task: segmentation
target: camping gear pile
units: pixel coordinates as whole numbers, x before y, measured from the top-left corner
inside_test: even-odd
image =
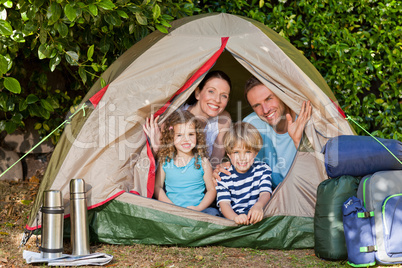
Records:
[[[402,263],[402,240],[401,236],[402,226],[402,170],[395,170],[391,171],[381,171],[365,177],[361,181],[357,194],[358,200],[361,201],[354,211],[359,211],[356,216],[351,210],[347,200],[343,207],[344,221],[345,227],[352,222],[356,222],[354,228],[345,229],[345,235],[348,253],[348,261],[352,266],[373,265],[377,262],[383,264],[389,264]]]
[[[348,259],[348,263],[353,266],[360,267],[374,265],[378,263],[387,264],[402,263],[402,240],[399,235],[402,230],[402,143],[395,140],[376,139],[372,137],[352,136],[340,136],[330,140],[324,148],[327,172],[338,177],[325,181],[319,185],[317,193],[317,202],[315,214],[315,250],[317,256],[330,260]]]

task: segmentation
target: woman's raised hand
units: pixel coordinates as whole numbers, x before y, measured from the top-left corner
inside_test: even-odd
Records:
[[[149,138],[151,143],[152,148],[155,154],[158,152],[160,144],[161,132],[160,128],[158,124],[159,116],[155,117],[151,114],[150,118],[147,118],[145,124],[143,125],[143,129],[146,134]]]
[[[219,175],[220,171],[221,172],[227,175],[231,175],[231,172],[227,170],[230,166],[231,165],[230,162],[223,162],[225,163],[218,164],[215,168],[212,175],[213,177],[213,181],[216,187],[218,185],[217,181],[221,181],[221,177]]]

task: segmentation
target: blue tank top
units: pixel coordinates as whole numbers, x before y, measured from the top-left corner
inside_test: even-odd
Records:
[[[165,187],[167,196],[174,204],[182,207],[195,206],[199,205],[204,197],[206,188],[205,183],[203,178],[204,172],[201,164],[201,160],[199,160],[200,168],[196,169],[195,164],[195,158],[193,157],[186,166],[181,167],[177,167],[172,160],[163,164],[163,169],[165,173]]]

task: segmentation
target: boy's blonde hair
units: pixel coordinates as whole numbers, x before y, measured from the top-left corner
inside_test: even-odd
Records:
[[[258,130],[252,125],[248,123],[244,122],[238,122],[230,127],[229,131],[225,133],[224,138],[224,146],[225,150],[228,154],[232,153],[233,149],[236,145],[244,148],[248,150],[251,150],[258,153],[262,147],[263,143],[262,138]]]

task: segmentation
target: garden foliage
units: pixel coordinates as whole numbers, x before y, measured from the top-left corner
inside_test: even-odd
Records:
[[[115,59],[136,42],[151,32],[157,30],[167,33],[171,20],[203,12],[225,12],[249,17],[265,24],[287,39],[307,57],[320,72],[336,95],[343,111],[376,136],[402,140],[402,2],[387,0],[300,0],[294,1],[234,0],[230,1],[148,0],[0,0],[0,131],[14,132],[16,128],[22,127],[29,118],[35,118],[37,128],[42,135],[47,134],[61,123],[70,107],[79,103],[87,91],[100,75]],[[61,133],[57,132],[52,136],[55,142]],[[360,128],[355,127],[359,134],[365,134]]]
[[[342,109],[360,125],[376,136],[383,138],[392,138],[402,141],[402,2],[397,0],[299,0],[295,1],[287,0],[272,1],[256,0],[248,1],[242,0],[232,1],[203,1],[201,8],[210,12],[225,12],[249,17],[263,23],[277,32],[288,40],[306,56],[320,72],[336,95]],[[365,135],[365,132],[352,123],[358,134]]]
[[[33,117],[36,122],[35,128],[43,135],[48,133],[62,123],[70,107],[78,104],[92,85],[115,59],[135,43],[153,31],[157,30],[167,33],[170,26],[169,22],[175,19],[190,15],[196,10],[191,2],[179,0],[112,0],[0,0],[0,131],[5,130],[11,134],[17,127],[24,127],[26,120]],[[57,142],[61,129],[52,136],[53,142]]]

